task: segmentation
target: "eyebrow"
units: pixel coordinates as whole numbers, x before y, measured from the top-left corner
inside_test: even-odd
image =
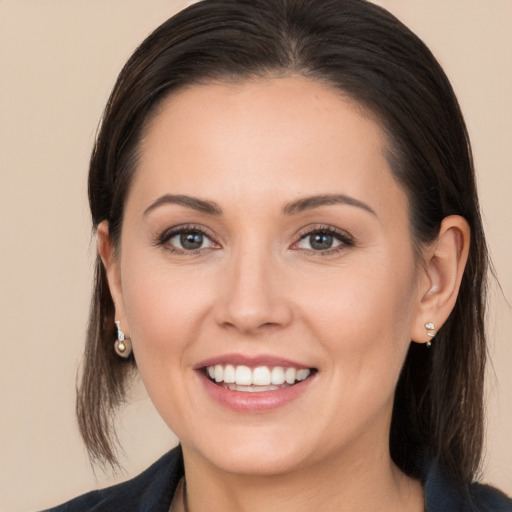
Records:
[[[360,208],[376,216],[375,211],[367,204],[359,200],[343,194],[337,194],[333,195],[318,195],[301,198],[286,205],[283,209],[284,215],[293,215],[308,210],[327,205],[343,204]],[[176,204],[188,207],[202,213],[218,216],[222,214],[222,210],[216,203],[196,198],[186,195],[179,195],[165,194],[159,198],[146,209],[143,214],[144,216],[158,207],[167,204]]]
[[[302,198],[292,202],[285,206],[282,212],[286,215],[293,215],[308,210],[327,205],[343,204],[360,208],[368,212],[377,217],[376,212],[367,204],[359,200],[343,194],[336,194],[332,195],[319,195]]]
[[[145,210],[143,214],[144,216],[158,207],[167,204],[176,204],[188,207],[199,212],[217,216],[222,214],[222,211],[216,203],[200,199],[185,195],[179,195],[165,194],[159,198],[147,208]]]

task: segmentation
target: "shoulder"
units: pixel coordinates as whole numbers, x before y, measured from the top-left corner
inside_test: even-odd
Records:
[[[512,512],[512,499],[508,497],[500,491],[488,485],[474,483],[471,487],[469,492],[472,502],[475,506],[474,511],[507,512]]]
[[[500,491],[490,486],[478,483],[474,483],[463,488],[454,485],[450,478],[443,474],[433,465],[429,469],[424,483],[425,487],[426,512],[512,512],[512,500]]]
[[[135,512],[168,512],[177,484],[183,475],[183,462],[181,448],[177,447],[162,457],[142,473],[131,480],[103,489],[90,492],[61,505],[50,509],[44,512],[118,512],[122,510],[129,510]]]

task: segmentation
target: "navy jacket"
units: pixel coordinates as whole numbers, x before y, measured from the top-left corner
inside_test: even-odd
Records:
[[[168,512],[178,483],[184,472],[181,448],[177,447],[165,455],[146,470],[138,476],[126,482],[101,490],[93,491],[59,506],[50,509],[45,512]],[[464,493],[456,492],[442,476],[432,468],[428,470],[424,481],[426,504],[426,512],[512,512],[512,500],[494,488],[479,484],[474,484]]]

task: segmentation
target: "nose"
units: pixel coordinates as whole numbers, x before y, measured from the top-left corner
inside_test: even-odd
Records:
[[[270,330],[284,327],[290,323],[293,316],[291,304],[286,297],[285,279],[282,270],[283,262],[277,262],[270,252],[266,252],[259,247],[258,250],[241,249],[228,260],[228,269],[221,282],[222,291],[216,305],[215,317],[218,324],[225,328],[235,329],[245,334],[256,334]]]

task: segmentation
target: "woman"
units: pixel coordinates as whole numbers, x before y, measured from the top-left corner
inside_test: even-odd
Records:
[[[430,52],[410,31],[383,9],[361,0],[205,0],[186,9],[162,25],[142,43],[123,69],[108,103],[91,161],[89,187],[91,211],[98,238],[96,280],[78,408],[81,431],[92,460],[116,464],[112,412],[123,400],[128,378],[137,369],[159,413],[182,443],[136,479],[107,490],[91,493],[53,510],[378,510],[383,511],[512,510],[511,500],[490,487],[474,484],[482,449],[485,346],[484,314],[487,255],[477,200],[470,149],[464,122],[449,82]]]

